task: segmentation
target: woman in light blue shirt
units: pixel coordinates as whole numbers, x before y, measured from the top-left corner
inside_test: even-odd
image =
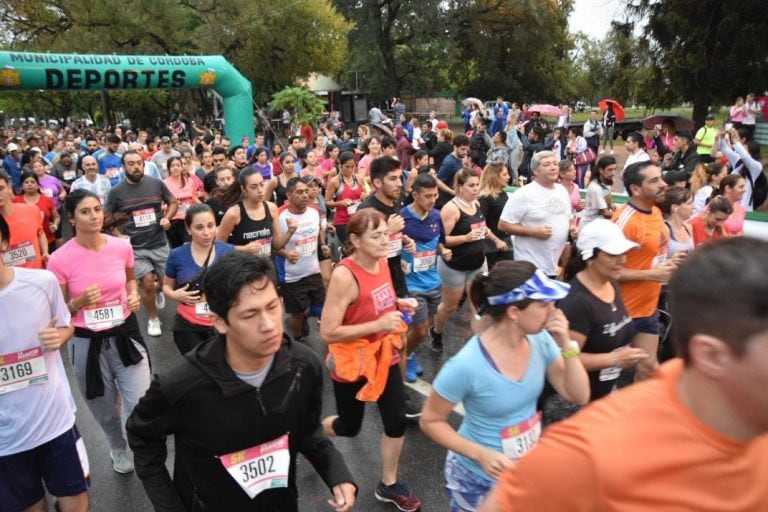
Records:
[[[420,422],[422,430],[435,441],[449,450],[445,468],[446,486],[453,511],[473,511],[503,471],[527,453],[537,442],[541,432],[540,414],[535,408],[546,378],[559,393],[571,402],[585,404],[589,399],[590,388],[587,374],[578,356],[580,347],[570,340],[567,319],[553,304],[568,294],[569,286],[549,278],[531,263],[524,261],[501,261],[488,273],[478,275],[471,284],[470,297],[476,310],[487,319],[487,326],[480,335],[473,336],[458,353],[444,365],[433,384],[434,388],[425,405]],[[464,403],[465,417],[457,432],[448,422],[451,411],[458,402]]]

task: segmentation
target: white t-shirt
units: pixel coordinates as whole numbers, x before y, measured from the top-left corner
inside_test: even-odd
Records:
[[[645,151],[641,150],[634,154],[629,154],[625,162],[623,169],[626,169],[630,165],[639,162],[651,160],[649,156]]]
[[[702,212],[706,208],[707,200],[712,194],[714,188],[710,185],[704,185],[697,191],[694,197],[693,206],[693,210],[692,215],[696,215]]]
[[[572,213],[571,210],[569,194],[562,185],[556,184],[551,188],[543,187],[534,181],[511,193],[499,219],[528,228],[548,226],[552,226],[552,235],[548,240],[544,240],[531,236],[514,236],[514,256],[516,260],[530,261],[551,277],[557,273],[558,262],[567,241]]]
[[[308,206],[303,214],[291,213],[287,207],[279,214],[279,223],[281,231],[288,231],[286,219],[290,216],[294,218],[298,227],[284,248],[287,251],[298,251],[301,257],[295,264],[291,263],[285,258],[278,256],[277,260],[279,277],[280,282],[290,283],[320,272],[317,250],[320,231],[320,217],[318,211]]]
[[[15,454],[35,448],[59,436],[74,425],[76,408],[67,379],[60,351],[42,351],[42,356],[48,381],[0,394],[0,456]],[[31,350],[41,347],[38,334],[54,317],[58,319],[56,327],[64,327],[70,325],[71,318],[55,276],[50,271],[21,268],[14,268],[14,277],[10,284],[0,291],[0,355],[6,363],[13,357],[21,353],[29,354]],[[6,365],[0,372],[0,381],[8,378],[13,371]]]
[[[582,218],[581,225],[582,227],[594,220],[601,217],[600,210],[608,208],[606,197],[611,194],[611,189],[602,185],[596,178],[588,184],[586,191],[585,207],[582,213]]]

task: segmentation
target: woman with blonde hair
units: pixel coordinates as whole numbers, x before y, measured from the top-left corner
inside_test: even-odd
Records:
[[[728,168],[721,163],[715,162],[705,166],[701,165],[696,166],[691,181],[691,191],[694,195],[693,206],[693,215],[696,215],[704,210],[714,191],[719,188],[720,183],[728,174]]]
[[[478,199],[481,211],[490,229],[488,236],[484,241],[486,257],[489,271],[498,261],[512,259],[511,241],[509,235],[499,230],[498,225],[501,213],[507,201],[508,196],[504,189],[507,185],[510,178],[508,168],[500,162],[490,162],[485,167],[481,176]]]

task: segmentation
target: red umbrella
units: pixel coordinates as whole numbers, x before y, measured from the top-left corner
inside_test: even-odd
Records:
[[[608,104],[611,104],[613,107],[613,111],[616,116],[616,120],[620,121],[625,119],[625,115],[624,108],[618,101],[611,99],[603,99],[599,101],[599,107],[601,111],[605,112],[608,108]]]
[[[528,112],[539,112],[543,116],[550,116],[557,117],[563,115],[563,111],[558,107],[553,105],[545,104],[537,104],[529,107]]]

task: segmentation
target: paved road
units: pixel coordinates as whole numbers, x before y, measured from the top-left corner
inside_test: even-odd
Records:
[[[87,446],[91,467],[91,511],[96,512],[137,512],[153,510],[136,475],[119,475],[112,470],[106,438],[87,408],[74,380],[70,379],[78,408],[77,423]],[[422,512],[446,511],[448,506],[443,487],[443,466],[445,450],[431,442],[414,423],[407,431],[404,450],[401,460],[401,478],[423,500]],[[344,455],[347,463],[360,488],[355,511],[375,511],[396,510],[394,506],[377,502],[373,493],[379,478],[381,465],[378,444],[382,429],[376,407],[369,404],[361,434],[353,439],[335,439],[334,443]],[[421,392],[428,391],[430,382],[443,362],[461,347],[469,334],[467,305],[460,314],[455,314],[444,335],[446,350],[442,356],[432,354],[427,342],[418,348],[417,355],[424,368],[423,380],[414,387]],[[139,321],[148,344],[154,372],[161,372],[177,363],[180,357],[172,340],[171,328],[174,308],[171,301],[160,315],[164,325],[162,338],[146,337],[146,315],[141,311]],[[325,501],[330,497],[327,489],[308,463],[299,457],[297,480],[300,494],[300,510],[304,512],[330,510]],[[335,405],[330,381],[326,375],[323,400],[323,415],[335,414]],[[317,322],[311,321],[311,333],[308,343],[324,358],[326,351],[317,334]],[[168,467],[172,468],[173,444],[170,440]],[[455,428],[460,423],[460,415],[454,414],[452,418]]]

